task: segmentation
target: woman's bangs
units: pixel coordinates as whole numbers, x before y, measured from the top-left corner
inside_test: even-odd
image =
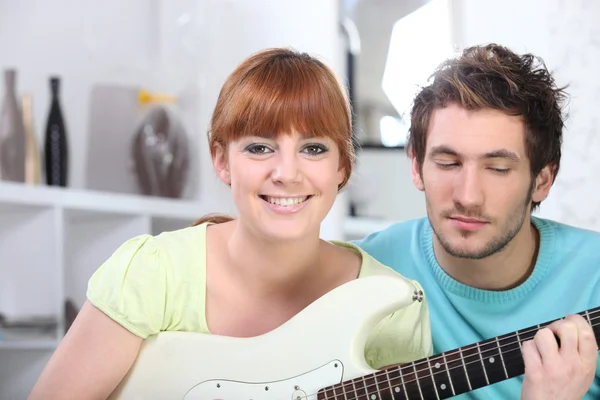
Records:
[[[288,68],[276,68],[272,71],[264,71],[248,77],[242,90],[233,105],[231,112],[230,129],[227,129],[229,140],[235,140],[246,136],[274,137],[284,134],[290,134],[294,131],[307,137],[328,137],[339,143],[344,141],[348,127],[347,121],[339,120],[334,116],[345,115],[344,100],[335,94],[339,88],[331,87],[330,82],[319,80],[318,74],[309,74],[299,68],[294,70],[293,65]]]

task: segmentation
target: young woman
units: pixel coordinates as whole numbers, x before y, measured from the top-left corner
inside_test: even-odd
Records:
[[[253,337],[277,328],[317,299],[338,286],[366,275],[395,273],[352,244],[320,240],[320,225],[330,210],[338,192],[349,180],[354,160],[350,109],[345,93],[333,73],[322,63],[309,55],[285,49],[271,49],[259,53],[246,60],[229,76],[220,93],[211,122],[209,140],[215,170],[221,180],[229,186],[238,212],[238,218],[205,217],[191,227],[154,236],[142,235],[128,240],[98,269],[89,281],[86,303],[40,377],[29,399],[96,399],[108,397],[131,367],[144,338],[162,331],[188,331],[240,337]],[[407,362],[431,355],[429,316],[426,303],[415,303],[382,320],[367,340],[366,359],[373,368]]]

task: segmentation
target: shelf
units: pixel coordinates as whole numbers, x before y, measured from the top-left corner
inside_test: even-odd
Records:
[[[203,214],[215,212],[223,208],[218,203],[209,201],[204,202],[182,199],[174,199],[137,195],[103,192],[69,188],[53,187],[42,185],[28,185],[20,183],[6,182],[0,182],[0,212],[6,211],[10,212],[16,208],[55,207],[63,208],[76,217],[83,217],[87,215],[108,214],[116,214],[147,215],[153,217],[187,220],[197,218]]]
[[[39,340],[0,340],[0,350],[54,350],[58,344],[58,340],[46,339],[47,340],[41,339]]]

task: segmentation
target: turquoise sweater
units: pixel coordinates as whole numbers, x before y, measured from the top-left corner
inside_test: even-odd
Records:
[[[481,290],[459,283],[444,272],[436,261],[432,245],[432,230],[427,218],[406,221],[395,224],[385,230],[374,233],[355,243],[368,252],[379,261],[391,267],[406,277],[419,281],[424,288],[430,309],[434,354],[440,353],[552,320],[600,306],[600,233],[572,227],[548,220],[533,217],[532,221],[540,232],[541,241],[538,258],[533,273],[524,283],[514,289],[503,291],[493,291]],[[521,375],[465,394],[455,398],[490,400],[519,399],[523,377]],[[600,399],[600,362],[594,382],[585,399]],[[438,390],[445,391],[453,389],[446,382],[438,381]],[[483,359],[474,361],[494,363],[498,356],[486,358],[484,351]],[[503,366],[495,362],[494,367]],[[481,374],[478,379],[486,379]]]

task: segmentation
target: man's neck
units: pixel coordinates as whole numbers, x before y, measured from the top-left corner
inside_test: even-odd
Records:
[[[524,282],[531,274],[535,265],[539,246],[539,234],[532,222],[525,224],[509,244],[501,251],[483,259],[475,260],[455,257],[447,253],[443,248],[434,234],[433,242],[434,252],[439,265],[446,273],[456,280],[464,284],[478,289],[499,291],[513,288]]]

